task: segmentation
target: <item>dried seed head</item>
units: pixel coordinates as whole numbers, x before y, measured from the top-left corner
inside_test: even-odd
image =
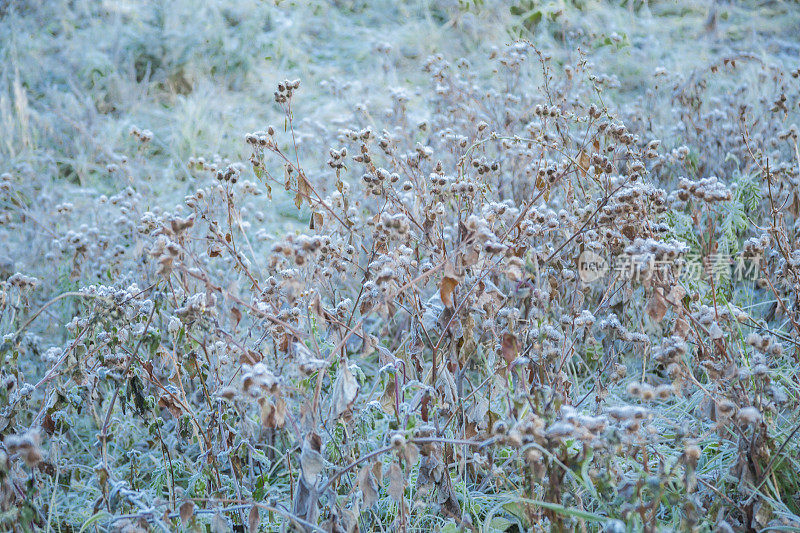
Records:
[[[396,433],[391,436],[390,442],[392,447],[398,450],[404,448],[406,444],[406,438],[402,434]]]
[[[740,409],[737,415],[737,420],[741,423],[752,425],[756,424],[760,422],[762,418],[760,411],[756,407],[751,406]]]

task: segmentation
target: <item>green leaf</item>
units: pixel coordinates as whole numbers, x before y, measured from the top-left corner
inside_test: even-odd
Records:
[[[91,525],[98,521],[106,514],[105,511],[100,511],[92,516],[84,523],[78,533],[83,533],[88,530]]]
[[[526,17],[524,25],[529,31],[533,31],[535,28],[541,21],[543,17],[543,14],[541,10],[539,10]]]

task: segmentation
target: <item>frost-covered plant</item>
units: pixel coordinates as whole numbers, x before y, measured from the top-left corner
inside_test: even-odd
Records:
[[[125,178],[112,193],[36,200],[37,175],[25,165],[2,174],[3,235],[37,231],[29,253],[46,261],[48,267],[5,273],[0,287],[2,448],[0,455],[0,520],[11,529],[96,525],[118,530],[237,527],[334,531],[431,529],[449,524],[466,529],[690,529],[707,525],[721,530],[800,526],[796,479],[800,264],[798,199],[797,74],[772,67],[727,59],[687,78],[660,68],[656,77],[673,85],[662,100],[676,109],[669,121],[652,110],[653,93],[619,103],[612,97],[616,81],[598,72],[582,54],[563,66],[526,41],[518,41],[491,53],[494,76],[483,78],[466,61],[433,54],[422,66],[430,81],[415,102],[398,90],[381,114],[360,103],[333,124],[313,124],[295,116],[304,88],[299,80],[282,80],[272,95],[286,125],[246,133],[241,142],[247,158],[197,154],[186,162],[190,191],[179,205],[163,208],[137,180],[141,155],[120,158],[108,172]],[[301,223],[281,232],[265,227],[266,212],[288,196]],[[737,67],[758,81],[770,97],[753,100],[745,89],[725,91]],[[134,126],[129,130],[139,152],[160,141],[153,132]],[[586,253],[603,268],[587,278]]]

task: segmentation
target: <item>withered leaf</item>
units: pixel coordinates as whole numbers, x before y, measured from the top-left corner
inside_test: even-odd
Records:
[[[191,501],[186,501],[180,505],[179,510],[179,514],[182,524],[185,526],[194,513],[195,504]]]
[[[431,395],[426,391],[422,398],[420,402],[420,413],[423,421],[427,422],[429,419],[429,408],[428,406],[431,400]]]
[[[287,409],[286,404],[283,398],[278,398],[278,400],[274,401],[270,398],[265,397],[260,399],[261,409],[261,420],[264,427],[269,428],[279,429],[284,428]]]
[[[788,207],[789,212],[796,216],[800,215],[800,195],[794,191],[791,204]]]
[[[260,513],[258,507],[254,505],[251,507],[248,518],[248,528],[250,532],[256,532],[260,524]]]
[[[234,329],[239,324],[242,318],[242,314],[240,310],[238,308],[234,307],[232,308],[231,309],[231,315],[233,316],[234,320]]]
[[[668,308],[664,298],[658,290],[656,290],[650,299],[646,307],[646,311],[649,317],[659,323],[664,317]]]
[[[453,375],[445,366],[440,369],[435,386],[442,400],[448,403],[452,406],[456,405],[458,401],[458,389]]]
[[[666,297],[667,303],[673,306],[673,307],[680,308],[682,300],[686,293],[685,289],[680,285],[675,284],[672,288]]]
[[[290,345],[291,336],[287,333],[284,333],[281,337],[278,346],[280,351],[282,352],[286,352]]]
[[[344,528],[344,533],[358,533],[359,529],[359,525],[357,513],[353,509],[341,508],[342,520],[342,524]]]
[[[578,158],[578,162],[581,173],[583,177],[586,177],[591,161],[589,155],[585,151],[581,151]]]
[[[295,204],[298,209],[300,208],[302,204],[304,199],[308,199],[310,205],[311,202],[309,196],[311,188],[309,183],[307,179],[304,174],[300,173],[297,180],[297,193],[295,197]]]
[[[306,438],[303,443],[300,456],[301,472],[303,479],[309,487],[313,487],[316,482],[317,476],[322,472],[324,464],[322,455],[318,450],[313,438]]]
[[[183,410],[174,400],[169,394],[165,394],[159,397],[158,404],[159,408],[167,408],[170,413],[176,418],[178,418],[183,414]]]
[[[240,353],[239,360],[240,363],[253,365],[254,364],[261,361],[263,358],[262,354],[250,349],[248,349]]]
[[[320,296],[318,292],[314,292],[309,305],[310,309],[313,311],[314,315],[323,320],[327,320],[326,319]]]
[[[423,456],[420,465],[416,483],[417,498],[427,498],[433,490],[434,484],[434,471],[439,463],[438,459],[433,456]]]
[[[501,347],[502,347],[502,355],[507,364],[511,364],[517,358],[519,351],[517,337],[509,333],[504,333],[503,335]]]
[[[317,212],[313,212],[311,216],[309,227],[311,229],[321,229],[323,225],[323,217],[322,213]]]
[[[335,420],[351,408],[357,396],[359,389],[359,385],[355,377],[350,370],[346,363],[340,364],[340,366],[334,387],[331,404],[332,416]]]
[[[476,424],[468,421],[465,425],[464,436],[465,439],[471,439],[476,436],[478,433]]]
[[[413,443],[409,442],[404,446],[402,451],[402,455],[406,462],[407,467],[410,468],[415,465],[419,458],[420,451],[418,447]]]
[[[42,426],[48,434],[52,435],[54,432],[56,427],[53,419],[51,413],[47,413],[43,420]]]
[[[388,476],[389,480],[388,495],[394,500],[399,503],[403,500],[405,489],[405,479],[399,466],[394,462],[390,467]]]
[[[373,475],[377,481],[378,484],[380,484],[382,480],[382,469],[383,463],[379,460],[373,463],[372,467],[372,471]]]
[[[688,321],[681,317],[679,317],[675,322],[673,328],[672,335],[681,338],[685,340],[688,336],[690,328]]]
[[[460,505],[458,499],[448,472],[444,471],[437,483],[438,492],[437,501],[441,506],[443,513],[447,516],[454,518],[460,518],[461,514]]]
[[[472,404],[466,410],[466,417],[467,421],[477,424],[482,423],[485,419],[490,407],[487,398],[480,394],[476,394]]]
[[[378,499],[378,490],[376,481],[373,475],[373,467],[367,463],[360,469],[357,477],[359,490],[361,489],[363,501],[365,507],[371,507]]]
[[[362,341],[361,356],[366,357],[372,354],[376,349],[378,345],[378,339],[374,335],[363,332],[363,326],[361,330]]]
[[[453,297],[453,293],[455,289],[458,284],[458,280],[454,278],[449,276],[445,276],[442,280],[440,286],[440,297],[445,306],[450,308],[454,307]]]
[[[388,414],[395,414],[396,407],[395,396],[395,381],[392,379],[388,379],[386,386],[380,400],[381,405],[384,411]]]
[[[225,533],[230,531],[230,526],[228,522],[222,513],[223,512],[217,512],[212,519],[210,528],[212,533]]]
[[[373,303],[369,300],[365,298],[364,299],[363,298],[359,307],[359,312],[363,315],[367,314],[373,306]]]

